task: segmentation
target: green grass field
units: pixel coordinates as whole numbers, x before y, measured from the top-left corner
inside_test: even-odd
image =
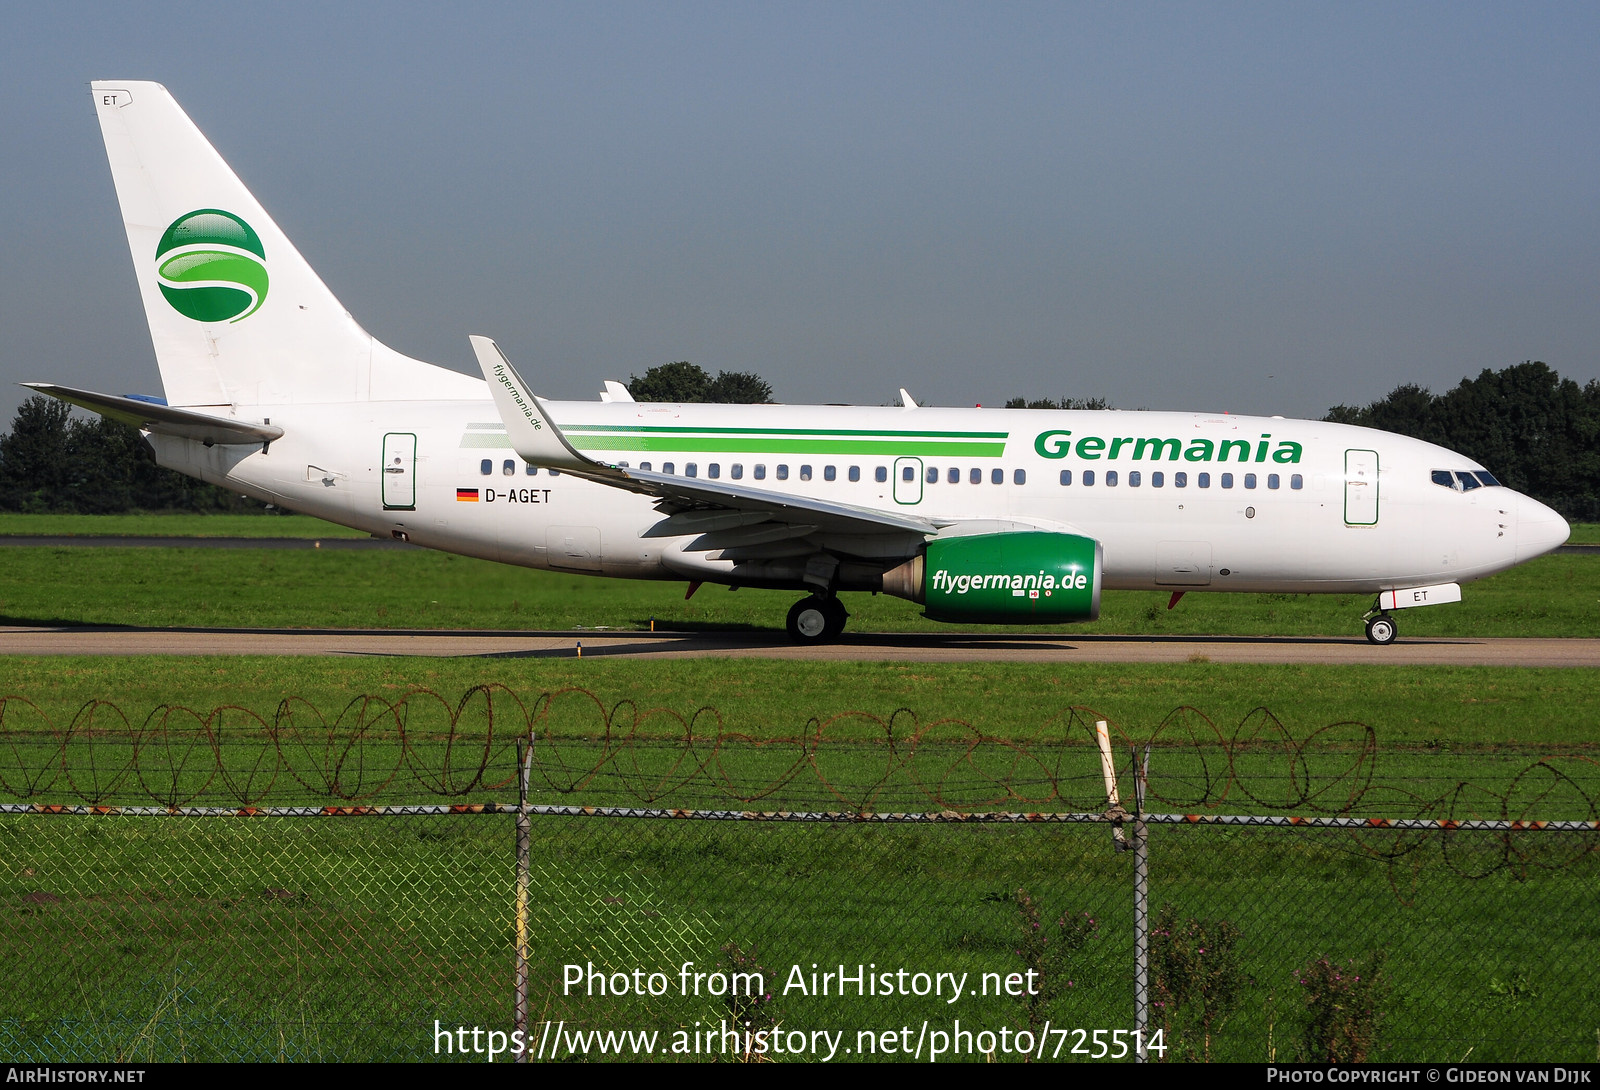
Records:
[[[684,583],[626,581],[535,571],[423,550],[377,551],[160,549],[11,547],[0,552],[0,623],[163,626],[525,629],[648,628],[652,618],[664,629],[780,630],[796,593],[705,586],[686,602]],[[1397,613],[1402,636],[1507,636],[1590,637],[1600,629],[1600,559],[1581,556],[1549,556],[1464,588],[1464,602]],[[1055,631],[1094,633],[1250,635],[1359,635],[1370,596],[1192,593],[1168,611],[1168,594],[1107,591],[1098,622]],[[915,604],[881,595],[846,594],[850,632],[951,631],[949,627],[925,620]]]
[[[495,788],[439,795],[487,746],[488,704],[471,702],[448,752],[448,708],[475,685],[503,685],[537,711],[539,693],[571,689],[543,715],[535,789],[541,801],[816,809],[1097,808],[1105,803],[1084,723],[1104,715],[1124,742],[1155,738],[1152,809],[1259,813],[1311,795],[1314,810],[1359,794],[1366,812],[1593,818],[1600,788],[1595,741],[1600,678],[1583,669],[834,663],[738,661],[236,657],[0,658],[0,741],[0,790],[41,800],[234,802],[247,780],[257,803],[310,801],[326,780],[376,789],[386,803],[506,799],[517,710],[496,705]],[[512,830],[509,815],[364,819],[4,817],[0,824],[0,961],[14,968],[0,1051],[18,1060],[433,1058],[433,1022],[510,1029]],[[813,962],[976,974],[1021,971],[1027,934],[1014,897],[1020,887],[1041,904],[1045,922],[1089,912],[1097,928],[1064,967],[1074,984],[1032,1013],[1057,1025],[1116,1028],[1131,1025],[1131,869],[1103,826],[814,826],[536,819],[533,830],[533,1018],[579,1028],[677,1030],[743,1016],[796,1029],[861,1030],[1029,1027],[1029,1011],[1014,999],[823,998],[782,991],[761,1011],[675,993],[680,964],[727,968],[729,943],[776,975]],[[1600,1016],[1589,971],[1600,954],[1600,857],[1589,834],[1435,835],[1159,827],[1151,835],[1151,903],[1239,929],[1232,986],[1240,1005],[1210,1036],[1213,1059],[1292,1059],[1306,1002],[1295,971],[1317,956],[1343,961],[1387,950],[1385,1021],[1373,1059],[1593,1061]],[[524,628],[779,625],[792,596],[706,588],[685,604],[680,588],[552,576],[432,554],[6,548],[0,616],[104,624]],[[1600,562],[1553,556],[1478,585],[1431,621],[1465,635],[1591,635],[1600,592]],[[1103,631],[1354,633],[1364,600],[1192,595],[1168,615],[1163,596],[1107,594]],[[669,972],[675,994],[657,998],[562,995],[563,964]],[[359,696],[395,701],[418,687],[441,693],[445,704],[408,712],[406,745]],[[857,628],[930,628],[907,602],[861,598]],[[250,711],[223,715],[217,741],[180,713],[157,731],[162,705],[209,711],[227,703]],[[1192,1012],[1172,1021],[1174,1055],[1208,1050]],[[1305,752],[1277,741],[1256,708],[1265,706],[1298,741],[1333,725]],[[276,738],[266,731],[286,697],[302,701]],[[1423,610],[1401,615],[1404,635],[1424,633]]]
[[[180,514],[70,515],[0,514],[0,535],[35,535],[44,534],[85,536],[130,535],[140,536],[315,537],[367,536],[360,532],[308,516],[275,512],[264,512],[259,514]],[[1600,523],[1574,523],[1569,541],[1573,544],[1600,544]]]
[[[1106,718],[1133,740],[1148,740],[1176,707],[1194,707],[1211,719],[1226,738],[1258,706],[1273,710],[1296,738],[1333,723],[1355,720],[1372,726],[1384,747],[1458,748],[1550,747],[1586,751],[1595,745],[1600,676],[1588,670],[1534,668],[1184,664],[843,663],[740,660],[734,668],[718,660],[397,658],[153,657],[53,657],[0,659],[0,695],[21,696],[38,705],[62,729],[88,700],[115,701],[135,723],[165,703],[207,711],[221,704],[237,704],[270,719],[281,700],[299,696],[335,719],[352,698],[369,694],[393,700],[413,688],[432,689],[454,704],[473,685],[504,685],[531,703],[542,691],[588,689],[606,709],[624,702],[686,719],[710,707],[729,730],[755,737],[791,737],[804,733],[808,721],[858,713],[883,718],[908,708],[923,722],[959,719],[996,738],[1042,738],[1075,707]]]
[[[0,514],[0,536],[15,535],[217,537],[243,538],[262,537],[329,538],[367,537],[365,533],[308,516],[277,514],[220,514],[198,515],[174,514],[78,515],[28,514]]]
[[[677,1030],[748,1018],[798,1031],[844,1031],[853,1051],[863,1031],[969,1030],[1131,1026],[1132,909],[1130,856],[1114,852],[1106,827],[745,824],[554,817],[531,822],[531,968],[535,1028],[655,1030],[664,1050]],[[0,1048],[17,1060],[431,1059],[435,1023],[510,1029],[512,842],[509,814],[337,819],[0,816],[0,953],[16,974],[0,1024]],[[1329,832],[1158,827],[1151,832],[1151,901],[1217,932],[1221,920],[1236,934],[1210,985],[1238,1007],[1204,1034],[1192,1010],[1177,1012],[1165,1039],[1175,1054],[1252,1062],[1294,1058],[1305,999],[1296,971],[1319,956],[1342,964],[1384,950],[1384,1025],[1369,1058],[1397,1060],[1589,1060],[1599,1011],[1588,978],[1600,941],[1591,910],[1599,877],[1592,838]],[[1046,929],[1058,918],[1093,917],[1093,933],[1059,970],[1072,984],[1033,1010],[1004,995],[969,995],[955,1005],[937,997],[813,995],[784,985],[839,965],[998,977],[1029,968],[1027,922],[1015,904],[1018,889],[1039,904]],[[707,994],[681,995],[679,969],[730,970],[733,946],[764,972],[773,1001],[756,1012]],[[660,997],[602,996],[564,990],[565,965],[593,965],[603,973],[661,973],[670,990]]]

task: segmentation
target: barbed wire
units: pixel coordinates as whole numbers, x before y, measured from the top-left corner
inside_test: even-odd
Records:
[[[807,809],[849,812],[1097,811],[1107,805],[1094,725],[1107,717],[1075,705],[1004,737],[959,717],[926,719],[903,707],[887,715],[858,710],[811,717],[795,732],[730,724],[709,704],[688,713],[621,700],[610,704],[588,689],[566,687],[526,698],[503,684],[484,684],[454,700],[427,688],[395,696],[357,695],[330,717],[303,696],[286,696],[269,716],[232,703],[205,710],[165,703],[138,718],[112,700],[90,700],[63,726],[25,696],[0,697],[0,796],[15,802],[41,800],[97,806],[135,801],[170,810],[222,803],[233,809],[304,800],[359,803],[391,798],[515,797],[519,743],[530,740],[531,796],[609,805]],[[1374,728],[1359,722],[1330,723],[1298,739],[1272,711],[1257,707],[1227,734],[1205,712],[1177,707],[1139,744],[1115,721],[1107,728],[1118,766],[1145,745],[1153,754],[1145,808],[1194,814],[1231,809],[1434,821],[1592,821],[1599,817],[1600,763],[1584,754],[1498,754],[1500,786],[1482,785],[1484,759],[1455,756],[1442,767],[1379,779],[1380,749]]]

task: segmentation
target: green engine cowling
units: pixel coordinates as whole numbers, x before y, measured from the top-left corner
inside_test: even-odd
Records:
[[[1032,531],[936,539],[928,543],[924,554],[884,574],[882,591],[924,604],[927,618],[946,622],[1005,624],[1050,624],[1091,621],[1098,617],[1101,587],[1102,551],[1098,541],[1078,535]]]

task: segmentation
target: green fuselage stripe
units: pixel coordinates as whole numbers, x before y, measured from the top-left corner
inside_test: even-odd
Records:
[[[688,453],[816,454],[867,455],[888,458],[907,455],[949,457],[1000,457],[1004,455],[1005,442],[912,440],[891,438],[874,440],[680,436],[573,436],[574,444],[582,449]]]
[[[856,455],[889,458],[905,456],[1003,458],[1008,432],[879,431],[843,429],[634,426],[571,424],[563,427],[577,447],[587,450],[673,453],[682,454]],[[510,443],[503,431],[475,425],[464,434],[460,445],[465,448],[509,449]]]
[[[568,424],[561,427],[564,432],[602,432],[619,435],[680,434],[715,435],[770,436],[858,437],[883,440],[908,439],[1006,440],[1009,436],[1008,432],[887,431],[862,429],[767,428],[707,427],[627,425]]]

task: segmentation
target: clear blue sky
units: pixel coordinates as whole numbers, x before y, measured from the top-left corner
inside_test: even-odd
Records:
[[[160,387],[87,85],[92,78],[154,79],[168,86],[359,320],[398,350],[471,371],[467,333],[492,334],[549,397],[593,398],[601,383],[674,360],[763,374],[783,401],[885,403],[902,384],[927,403],[996,404],[1011,396],[1104,396],[1120,406],[1320,416],[1332,403],[1372,401],[1403,381],[1441,390],[1478,371],[1538,358],[1580,382],[1600,376],[1600,6],[1576,3],[942,4],[51,4],[8,4],[1,58],[0,426],[6,426],[28,378],[126,393]]]

